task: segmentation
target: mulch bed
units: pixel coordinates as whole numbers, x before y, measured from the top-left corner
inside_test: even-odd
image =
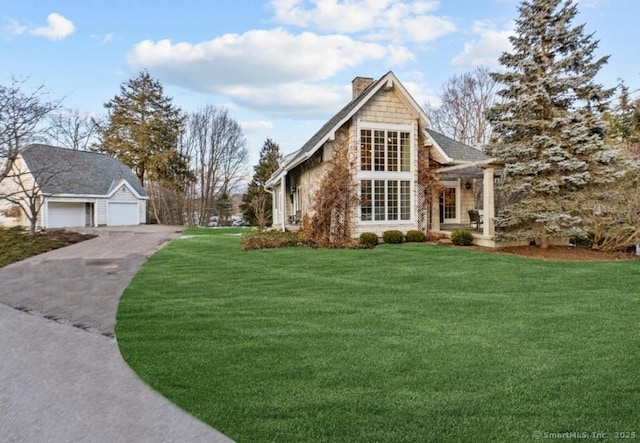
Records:
[[[539,259],[548,260],[577,261],[609,261],[624,260],[639,259],[640,257],[632,253],[616,252],[606,252],[584,247],[556,246],[552,246],[545,250],[535,246],[524,246],[522,247],[517,247],[501,248],[495,251],[499,253],[522,256]]]
[[[60,242],[64,244],[65,246],[77,243],[97,237],[97,235],[91,234],[85,234],[77,232],[65,230],[66,229],[48,229],[42,231],[37,234],[38,236],[45,237],[51,240],[55,240]]]

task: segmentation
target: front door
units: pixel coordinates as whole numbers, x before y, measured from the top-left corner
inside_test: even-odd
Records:
[[[87,202],[86,204],[85,202],[85,226],[88,227],[93,227],[94,225],[94,204],[92,203]]]
[[[442,205],[443,223],[458,223],[458,206],[457,202],[458,198],[457,187],[447,187],[443,193],[442,200]]]

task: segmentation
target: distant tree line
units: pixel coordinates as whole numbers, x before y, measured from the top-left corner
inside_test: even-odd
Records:
[[[241,127],[226,110],[208,105],[198,111],[182,112],[164,92],[162,84],[145,70],[134,77],[120,85],[120,93],[104,104],[106,115],[95,117],[62,107],[62,100],[49,100],[43,85],[30,90],[26,80],[13,78],[8,86],[0,86],[0,179],[11,180],[15,189],[31,196],[29,206],[37,210],[25,210],[30,219],[37,219],[40,198],[35,184],[25,179],[29,173],[21,171],[18,177],[13,164],[20,150],[33,143],[47,143],[72,149],[101,151],[117,158],[131,168],[150,195],[149,221],[166,224],[208,226],[214,220],[220,224],[231,224],[231,217],[239,210],[232,207],[232,197],[242,191],[249,181],[247,144]],[[269,139],[265,156],[255,168],[256,175],[249,185],[250,200],[242,203],[242,210],[250,222],[263,226],[271,223],[271,199],[263,188],[264,183],[277,167],[280,147]],[[3,200],[17,201],[13,191],[11,195],[0,195]]]
[[[443,87],[440,106],[424,105],[432,126],[450,137],[483,150],[504,166],[499,182],[496,223],[498,239],[533,239],[542,247],[548,247],[550,237],[565,236],[584,240],[596,248],[622,251],[640,243],[640,102],[621,80],[617,88],[605,88],[594,79],[609,57],[594,57],[598,42],[579,25],[572,24],[578,11],[574,0],[522,0],[510,51],[500,57],[501,72],[490,72],[486,67],[452,77]],[[0,180],[6,178],[19,151],[30,143],[47,140],[74,149],[96,149],[116,157],[131,167],[150,194],[150,220],[166,224],[208,225],[214,216],[222,223],[229,223],[232,193],[237,193],[248,180],[246,142],[240,126],[225,110],[209,106],[187,113],[174,106],[159,82],[144,71],[121,85],[119,94],[105,104],[106,116],[97,119],[61,107],[61,100],[49,100],[43,86],[28,89],[24,80],[14,79],[6,86],[0,85]],[[241,204],[245,219],[260,227],[270,226],[272,219],[271,196],[263,186],[282,160],[277,143],[267,139]]]

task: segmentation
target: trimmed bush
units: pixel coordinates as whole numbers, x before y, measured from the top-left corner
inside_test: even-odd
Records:
[[[359,242],[360,244],[371,248],[375,247],[378,243],[378,238],[377,234],[370,232],[365,232],[359,235]]]
[[[470,246],[473,242],[473,235],[470,231],[462,230],[454,230],[451,235],[451,240],[454,245],[463,246]]]
[[[252,250],[272,248],[277,248],[301,246],[305,246],[309,245],[309,241],[305,238],[303,234],[299,232],[262,231],[256,230],[252,230],[242,234],[241,239],[241,250]]]
[[[440,240],[447,238],[447,236],[441,233],[437,233],[429,232],[426,235],[425,241],[430,242],[437,242]]]
[[[425,241],[426,237],[425,233],[419,230],[409,230],[406,234],[406,241],[409,242],[421,242]]]
[[[390,230],[383,232],[382,238],[385,243],[394,244],[398,244],[403,242],[404,238],[404,236],[401,231],[395,230]]]

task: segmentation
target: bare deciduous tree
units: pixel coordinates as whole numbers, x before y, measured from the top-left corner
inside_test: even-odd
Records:
[[[192,113],[187,116],[185,132],[181,140],[181,152],[189,154],[191,168],[195,173],[195,181],[191,184],[186,197],[191,203],[189,211],[190,224],[206,226],[213,215],[217,215],[217,200],[226,195],[230,195],[246,175],[248,156],[245,139],[240,126],[234,119],[229,116],[227,109],[219,109],[209,105],[203,109]]]
[[[454,75],[444,84],[441,99],[442,103],[438,108],[426,103],[425,110],[431,121],[432,128],[460,142],[476,147],[481,147],[488,143],[491,133],[491,126],[485,115],[487,110],[495,103],[496,82],[491,78],[489,71],[486,67],[479,67],[472,71],[459,75]]]
[[[607,251],[624,251],[640,243],[640,191],[640,164],[631,160],[626,165],[626,169],[614,183],[606,185],[606,192],[598,192],[582,196],[578,201],[581,207],[580,215],[583,223],[583,235],[589,236],[592,248]]]
[[[49,118],[50,127],[48,133],[49,137],[56,145],[67,148],[77,150],[87,150],[92,144],[96,142],[97,126],[92,118],[87,114],[82,114],[77,110],[66,110],[56,113],[52,113]]]
[[[250,204],[256,219],[256,223],[259,229],[265,229],[266,226],[269,220],[268,206],[270,202],[270,196],[265,193],[261,194],[257,194],[251,199]]]
[[[3,198],[7,201],[19,207],[29,223],[29,230],[31,234],[35,233],[37,227],[37,223],[44,203],[44,199],[41,190],[45,187],[59,175],[63,173],[68,169],[68,165],[56,165],[58,166],[34,170],[27,169],[23,162],[18,160],[14,162],[11,169],[3,180],[3,189],[7,190]]]
[[[45,101],[46,92],[43,85],[28,90],[26,86],[27,80],[12,77],[10,84],[6,86],[0,85],[0,181],[11,171],[12,165],[17,157],[19,150],[41,139],[46,131],[45,117],[60,107],[61,100]]]

